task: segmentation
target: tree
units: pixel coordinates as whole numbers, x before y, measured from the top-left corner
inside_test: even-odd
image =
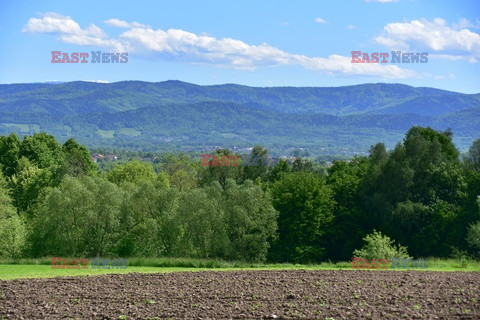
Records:
[[[17,168],[18,164],[20,147],[21,142],[19,138],[16,133],[13,133],[8,136],[0,136],[0,167],[2,170],[5,177],[9,177],[16,173]]]
[[[32,251],[32,256],[46,256],[50,255],[67,256],[90,255],[112,255],[119,237],[118,233],[119,227],[119,214],[124,197],[123,191],[115,185],[99,177],[84,177],[80,179],[65,175],[58,186],[47,190],[45,197],[38,205],[33,222],[33,232],[31,233]]]
[[[168,179],[171,186],[176,188],[181,191],[188,191],[197,186],[198,178],[197,168],[187,155],[182,153],[177,156],[173,155],[168,155],[163,161],[161,165],[161,169]]]
[[[449,252],[449,245],[456,244],[464,238],[464,225],[461,218],[461,207],[467,197],[467,180],[458,158],[459,154],[451,140],[452,135],[447,132],[439,132],[430,128],[412,127],[406,134],[403,144],[398,144],[391,153],[386,154],[383,146],[378,145],[371,149],[371,163],[364,180],[361,193],[364,210],[368,215],[368,225],[370,229],[377,228],[389,234],[408,246],[415,255],[437,255],[446,256]]]
[[[465,158],[466,163],[472,168],[476,171],[480,171],[480,139],[476,139],[472,144]]]
[[[29,160],[23,157],[19,160],[17,172],[8,181],[13,199],[13,203],[19,212],[26,212],[30,218],[32,211],[31,210],[35,205],[42,191],[54,184],[52,173],[47,169],[41,169],[36,166],[31,164]]]
[[[274,260],[303,262],[318,261],[322,258],[325,252],[325,240],[323,236],[333,220],[333,211],[335,203],[331,189],[326,185],[324,179],[313,173],[305,172],[298,172],[285,175],[273,184],[272,189],[273,206],[279,213],[278,225],[279,233],[279,240],[272,249],[271,256]]]
[[[222,188],[218,182],[214,182],[212,185],[202,188],[193,189],[181,195],[178,208],[180,225],[184,231],[180,247],[180,254],[198,258],[204,258],[225,257],[229,250],[229,243],[227,235],[224,217],[225,213],[220,205],[221,201]]]
[[[231,249],[228,256],[229,259],[261,262],[265,261],[271,241],[276,239],[277,223],[278,212],[272,207],[270,195],[257,186],[250,180],[241,185],[236,184],[234,180],[228,179],[226,185],[223,195],[223,206],[225,214],[225,224],[231,245]]]
[[[388,236],[384,235],[380,232],[373,230],[373,233],[367,235],[362,239],[367,243],[359,250],[354,250],[353,255],[355,257],[360,257],[366,259],[389,259],[393,258],[402,259],[409,259],[413,258],[408,255],[407,248],[400,245],[396,246],[394,244],[395,241],[390,239]]]
[[[243,168],[243,180],[250,180],[254,181],[259,177],[264,181],[269,170],[269,164],[268,151],[257,144],[252,150],[251,154],[242,159],[242,163],[245,160],[246,164]]]
[[[55,137],[42,132],[43,133],[36,133],[32,136],[25,136],[20,146],[19,157],[25,157],[34,165],[41,169],[49,168],[54,172],[63,165],[64,159],[62,149]]]
[[[291,169],[289,165],[287,160],[283,159],[280,159],[275,167],[270,171],[268,180],[271,182],[274,182],[280,179],[282,176],[291,172]]]
[[[468,229],[467,240],[467,241],[476,251],[477,255],[480,255],[480,220],[475,223],[471,224]]]
[[[2,173],[0,171],[0,258],[17,258],[21,257],[22,252],[24,249],[26,241],[26,230],[24,222],[17,213],[8,194],[6,183]]]
[[[123,165],[118,165],[113,169],[107,172],[106,176],[107,180],[118,185],[121,185],[125,183],[131,183],[135,184],[141,181],[153,181],[156,179],[156,175],[152,165],[149,163],[141,162],[137,160],[132,160]]]
[[[182,233],[178,219],[177,211],[178,203],[178,193],[177,189],[158,186],[156,182],[145,181],[141,181],[126,192],[128,196],[122,207],[120,220],[121,230],[121,238],[118,250],[119,255],[124,256],[173,256],[177,248],[177,245]]]
[[[209,186],[213,182],[218,181],[222,187],[224,187],[227,179],[233,179],[238,182],[242,179],[243,171],[243,167],[241,166],[239,161],[235,161],[237,165],[233,163],[234,161],[230,160],[233,156],[240,160],[240,157],[232,152],[230,149],[217,149],[211,156],[208,166],[202,166],[199,172],[200,178],[200,184],[203,186]],[[218,159],[218,164],[214,159]],[[223,157],[224,161],[221,161]]]
[[[96,165],[91,158],[88,150],[86,147],[79,144],[72,138],[71,138],[65,142],[62,147],[62,150],[65,157],[64,170],[63,168],[64,173],[75,177],[85,175],[90,175],[95,173],[97,169]]]
[[[361,205],[361,187],[371,160],[366,157],[356,157],[349,161],[334,161],[332,166],[328,169],[327,183],[333,192],[336,205],[334,211],[334,219],[332,225],[327,232],[328,246],[328,257],[334,260],[338,260],[345,261],[351,258],[351,253],[368,230],[367,215]]]

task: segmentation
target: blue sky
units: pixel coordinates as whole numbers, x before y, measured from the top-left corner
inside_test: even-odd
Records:
[[[139,0],[129,1],[2,0],[0,4],[0,83],[88,80],[113,82],[124,80],[162,81],[174,79],[200,84],[236,83],[254,86],[337,86],[377,82],[402,83],[415,86],[426,86],[468,93],[480,93],[480,1],[371,0],[331,1],[172,1],[168,2]],[[108,53],[128,52],[128,63],[100,64],[87,63],[51,63],[51,51],[60,51],[65,53],[100,51]],[[391,52],[392,50],[407,53],[428,52],[428,62],[392,64],[389,57],[388,63],[351,63],[351,51],[372,52]]]

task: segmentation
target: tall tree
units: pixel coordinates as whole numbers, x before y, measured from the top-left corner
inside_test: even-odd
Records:
[[[27,158],[23,157],[19,160],[17,172],[8,180],[15,207],[17,208],[19,212],[26,212],[30,216],[35,205],[40,195],[46,188],[54,185],[54,181],[52,172],[46,168],[42,169],[39,168],[35,165],[31,164]]]
[[[20,258],[25,246],[26,234],[26,230],[24,222],[17,213],[9,195],[5,179],[0,170],[0,258]]]
[[[119,214],[124,197],[123,191],[117,186],[99,177],[90,177],[86,176],[80,179],[65,175],[61,182],[57,187],[47,190],[45,197],[38,205],[33,223],[33,230],[31,234],[32,248],[32,256],[46,256],[50,255],[69,256],[88,255],[92,256],[101,255],[113,255],[119,238]]]
[[[302,172],[287,174],[273,184],[272,189],[273,206],[279,213],[278,225],[279,233],[279,240],[271,250],[271,257],[276,260],[301,262],[320,261],[325,252],[325,240],[324,236],[333,219],[333,211],[335,203],[331,189],[325,183],[324,179],[313,173],[302,171]]]
[[[266,259],[268,250],[272,241],[276,239],[277,223],[278,212],[272,207],[270,195],[264,191],[250,180],[240,185],[230,178],[227,182],[223,196],[223,205],[225,213],[225,224],[232,249],[229,254],[228,258],[233,260],[254,261],[262,262]]]
[[[453,242],[453,238],[459,238],[458,229],[451,227],[458,223],[461,205],[465,201],[467,185],[464,174],[458,159],[459,153],[451,141],[452,134],[448,132],[439,132],[430,128],[412,127],[407,133],[403,144],[398,144],[392,152],[386,156],[381,146],[372,149],[371,161],[362,190],[365,211],[369,214],[370,229],[377,228],[392,236],[401,243],[408,246],[414,255],[447,255],[449,251],[448,244]]]
[[[252,150],[251,154],[242,158],[242,162],[246,162],[246,166],[243,166],[243,180],[250,180],[254,181],[258,178],[265,180],[267,174],[270,168],[269,163],[270,160],[268,156],[268,150],[256,144]]]
[[[78,144],[72,137],[63,144],[62,149],[65,158],[64,169],[63,168],[64,173],[75,177],[83,175],[87,175],[95,173],[97,168],[90,155],[88,150],[85,146]]]
[[[480,139],[476,139],[472,144],[465,158],[466,161],[468,165],[476,171],[480,171]]]
[[[0,167],[2,170],[5,177],[9,177],[16,173],[19,158],[20,146],[21,142],[19,138],[16,133],[13,133],[8,136],[0,136]]]
[[[106,176],[107,180],[118,185],[121,185],[125,183],[131,183],[135,184],[141,181],[154,181],[157,177],[154,170],[152,165],[150,163],[142,162],[136,160],[132,160],[123,165],[119,165],[107,172]]]
[[[327,231],[328,247],[328,257],[333,260],[350,260],[352,251],[356,248],[361,241],[363,236],[370,231],[367,223],[368,219],[361,205],[361,196],[360,191],[368,169],[370,160],[366,157],[356,157],[350,161],[334,161],[332,166],[328,169],[327,183],[333,192],[336,205],[334,211],[334,219],[332,225]]]
[[[61,146],[54,136],[41,132],[43,133],[36,133],[32,136],[25,136],[20,146],[19,157],[25,157],[34,165],[35,165],[41,169],[47,168],[51,168],[52,171],[55,171],[63,165],[64,160]]]

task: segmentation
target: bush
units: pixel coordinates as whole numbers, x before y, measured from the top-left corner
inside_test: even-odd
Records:
[[[469,228],[466,240],[477,252],[478,255],[480,255],[480,220],[475,223],[471,224]]]
[[[387,236],[382,235],[381,232],[374,230],[373,234],[369,234],[362,239],[367,243],[359,250],[354,250],[353,255],[355,257],[359,257],[369,259],[369,260],[377,258],[378,259],[390,259],[394,257],[404,259],[410,259],[412,258],[408,255],[407,248],[400,245],[396,246],[394,244],[394,240],[392,240]]]

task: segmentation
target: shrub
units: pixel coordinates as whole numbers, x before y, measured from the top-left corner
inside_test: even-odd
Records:
[[[370,260],[375,258],[380,259],[389,259],[394,257],[404,259],[410,259],[412,258],[408,255],[407,248],[400,245],[396,246],[394,244],[394,240],[392,240],[387,236],[382,235],[381,232],[374,230],[375,231],[371,234],[366,235],[363,239],[366,243],[360,250],[354,250],[353,255],[356,257],[360,257],[365,258]]]
[[[480,255],[480,220],[475,223],[471,224],[469,228],[466,240],[474,249],[478,252],[476,253]]]

